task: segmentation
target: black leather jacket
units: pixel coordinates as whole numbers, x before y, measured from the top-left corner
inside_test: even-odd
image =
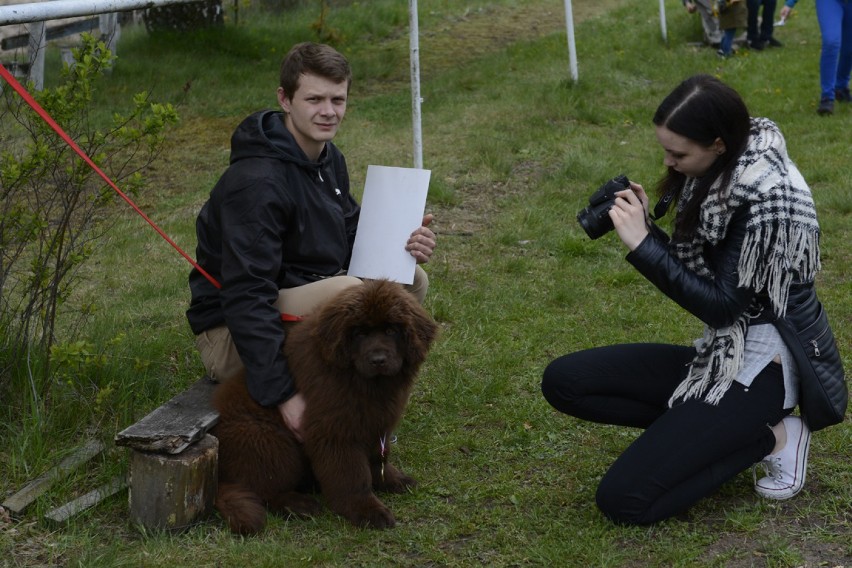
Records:
[[[231,163],[214,188],[199,214],[196,224],[198,241],[196,256],[198,263],[222,285],[219,290],[196,270],[192,270],[189,280],[192,297],[187,317],[193,332],[197,334],[217,326],[227,325],[247,372],[247,384],[250,394],[261,405],[270,406],[291,398],[295,390],[282,349],[286,333],[275,305],[279,289],[295,287],[333,275],[348,267],[360,210],[350,191],[348,173],[343,154],[329,141],[318,161],[309,160],[284,125],[281,112],[265,111],[250,115],[236,130],[231,141]]]
[[[741,209],[735,213],[729,224],[727,235],[717,246],[709,246],[705,251],[706,257],[714,276],[710,278],[699,275],[685,266],[683,262],[672,254],[668,245],[669,237],[660,229],[652,224],[651,232],[637,247],[627,255],[627,260],[645,277],[671,299],[712,328],[716,329],[731,326],[750,305],[755,296],[754,289],[739,287],[738,267],[742,245],[746,236],[747,210]]]

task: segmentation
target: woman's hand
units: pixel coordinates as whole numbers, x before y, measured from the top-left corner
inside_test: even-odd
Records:
[[[639,185],[631,182],[631,189],[617,192],[613,207],[608,212],[618,236],[631,252],[642,242],[649,233],[648,226],[648,215],[647,211],[648,197],[643,188]]]
[[[423,217],[422,225],[413,231],[405,247],[405,248],[416,260],[418,264],[420,264],[428,262],[433,253],[436,246],[436,236],[432,230],[428,228],[434,218],[433,214],[428,214]]]
[[[630,186],[633,191],[639,199],[646,213],[646,220],[650,223],[650,215],[649,217],[650,208],[649,206],[650,200],[642,185],[631,181]]]

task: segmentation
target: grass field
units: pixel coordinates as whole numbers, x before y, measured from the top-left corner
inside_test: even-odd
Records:
[[[666,0],[668,43],[661,39],[658,3],[635,0],[574,3],[580,80],[570,80],[563,3],[558,0],[420,0],[424,167],[432,171],[427,210],[435,214],[439,246],[428,269],[432,285],[425,305],[441,325],[441,335],[422,372],[393,450],[395,462],[421,483],[414,492],[386,498],[400,525],[382,533],[356,529],[330,513],[306,520],[276,518],[257,539],[234,538],[216,517],[181,534],[151,534],[128,523],[126,492],[56,528],[42,521],[44,512],[126,470],[127,455],[110,444],[115,434],[196,380],[202,372],[186,320],[188,264],[129,210],[116,210],[119,225],[105,238],[74,301],[97,306],[82,335],[102,357],[78,360],[54,386],[44,422],[34,419],[25,389],[10,390],[0,407],[0,500],[43,472],[89,436],[104,440],[111,449],[42,497],[19,518],[0,517],[0,566],[478,566],[737,567],[852,566],[852,425],[849,421],[814,435],[806,489],[793,500],[778,503],[761,500],[753,493],[751,472],[745,472],[681,517],[647,528],[622,528],[605,521],[594,505],[595,487],[605,471],[638,431],[581,422],[554,412],[539,394],[541,371],[553,357],[581,348],[626,341],[690,342],[702,332],[700,323],[670,302],[623,260],[625,250],[614,234],[591,242],[574,219],[593,189],[620,172],[650,188],[664,172],[650,119],[658,103],[681,79],[698,72],[714,73],[740,91],[754,115],[775,119],[786,136],[789,151],[813,189],[823,232],[819,287],[848,369],[852,350],[852,291],[849,280],[852,216],[849,147],[852,107],[840,105],[832,118],[817,117],[819,36],[812,3],[802,2],[777,36],[786,46],[720,60],[712,49],[692,45],[701,38],[700,18],[688,15],[677,0]],[[224,28],[182,35],[149,35],[140,27],[126,28],[118,48],[118,62],[97,91],[92,111],[109,115],[135,92],[151,90],[153,99],[175,103],[181,117],[137,202],[179,245],[194,254],[194,218],[227,163],[230,132],[247,113],[274,106],[278,62],[293,42],[325,37],[350,58],[355,74],[347,118],[336,141],[347,157],[354,188],[362,187],[368,164],[409,167],[413,164],[406,3],[395,0],[334,3],[318,33],[319,2],[304,2],[281,14],[243,5],[236,25],[230,12]],[[48,57],[48,79],[57,76],[58,54]]]

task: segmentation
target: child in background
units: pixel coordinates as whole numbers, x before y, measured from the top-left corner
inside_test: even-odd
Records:
[[[733,53],[733,44],[737,28],[743,28],[747,27],[747,9],[743,0],[717,0],[716,5],[719,21],[719,26],[722,31],[722,37],[719,49],[717,53],[722,57],[730,57]]]

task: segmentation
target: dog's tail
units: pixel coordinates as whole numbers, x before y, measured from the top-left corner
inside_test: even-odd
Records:
[[[251,535],[260,532],[266,526],[266,508],[258,495],[238,484],[232,483],[219,483],[215,506],[224,520],[228,523],[230,530],[234,533],[242,535]]]

